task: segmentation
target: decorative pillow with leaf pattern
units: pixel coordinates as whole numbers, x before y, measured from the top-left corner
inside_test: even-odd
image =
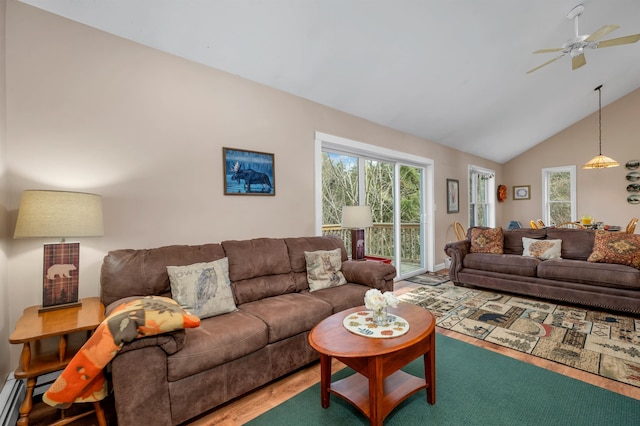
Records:
[[[524,237],[522,238],[523,244],[523,256],[534,257],[543,260],[558,258],[561,258],[561,246],[562,240],[558,239],[533,239]]]
[[[471,228],[471,253],[480,253],[503,254],[503,232],[502,228]]]
[[[587,260],[590,262],[619,264],[631,266],[640,269],[640,235],[613,232],[609,232],[604,230],[597,230],[595,236],[593,251]]]

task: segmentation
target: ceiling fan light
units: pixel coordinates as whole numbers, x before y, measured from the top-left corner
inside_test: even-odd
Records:
[[[619,167],[620,163],[608,157],[601,154],[596,156],[582,166],[583,169],[599,169],[604,168]]]

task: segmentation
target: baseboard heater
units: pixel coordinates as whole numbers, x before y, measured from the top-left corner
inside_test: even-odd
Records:
[[[0,393],[0,425],[5,426],[11,426],[15,425],[18,419],[20,406],[25,397],[26,389],[24,381],[15,379],[12,372],[8,377]]]
[[[15,379],[13,373],[10,373],[0,393],[0,426],[14,426],[18,420],[20,407],[25,397],[26,391],[26,381]],[[61,371],[55,371],[38,377],[34,389],[33,396],[36,397],[44,393],[51,385],[61,373]]]

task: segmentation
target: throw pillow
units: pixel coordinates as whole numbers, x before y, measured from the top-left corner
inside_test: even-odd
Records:
[[[597,230],[595,236],[593,251],[587,260],[591,262],[620,264],[634,267],[640,269],[640,235],[634,234],[619,233],[602,230]]]
[[[321,250],[310,252],[304,251],[305,256],[308,282],[311,292],[326,288],[334,287],[346,284],[346,279],[341,271],[342,261],[340,247],[329,251]]]
[[[482,253],[503,254],[503,232],[502,228],[471,228],[471,253]]]
[[[541,240],[522,237],[523,245],[523,256],[534,257],[543,260],[558,258],[561,258],[561,246],[562,240],[558,239],[551,239]]]
[[[184,266],[167,266],[167,271],[170,278],[172,297],[183,307],[189,310],[201,319],[237,310],[230,285],[227,257],[215,261],[206,263],[200,263]]]

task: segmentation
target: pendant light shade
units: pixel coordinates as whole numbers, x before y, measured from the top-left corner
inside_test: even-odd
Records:
[[[602,134],[601,111],[601,92],[602,84],[593,90],[597,90],[599,95],[599,154],[583,165],[582,169],[597,169],[615,167],[617,167],[621,164],[609,157],[602,155]]]

